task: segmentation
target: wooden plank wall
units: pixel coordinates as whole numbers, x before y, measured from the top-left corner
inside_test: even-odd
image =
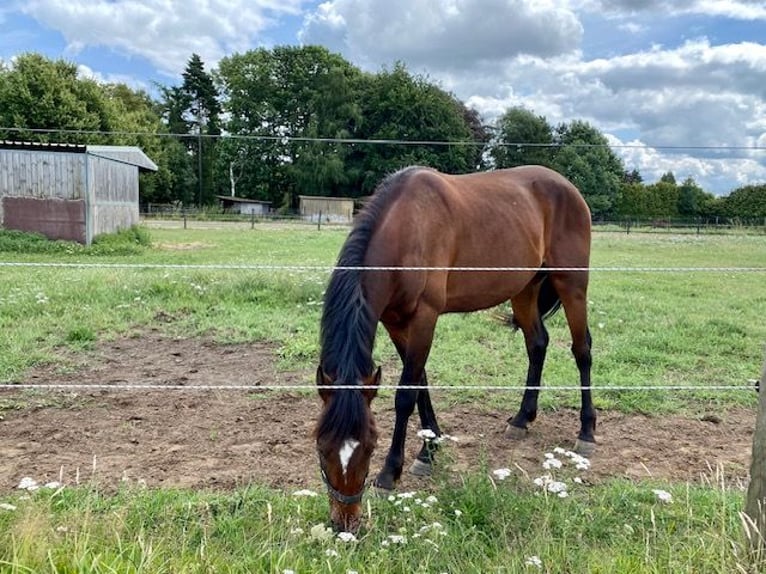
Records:
[[[139,191],[138,167],[123,162],[111,160],[96,156],[88,155],[89,180],[89,208],[90,226],[88,242],[94,237],[106,233],[110,233],[139,224],[139,209],[138,205]]]
[[[84,194],[86,177],[85,170],[85,154],[27,150],[3,149],[0,153],[0,197],[28,197],[42,199],[78,200],[84,199]],[[2,209],[0,206],[0,224],[4,219]]]

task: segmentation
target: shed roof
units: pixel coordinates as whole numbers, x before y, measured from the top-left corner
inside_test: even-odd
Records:
[[[19,149],[31,151],[48,151],[70,153],[87,153],[92,155],[126,163],[135,166],[144,171],[157,171],[158,167],[138,146],[86,145],[52,142],[30,142],[1,140],[0,149]]]
[[[262,204],[267,205],[271,205],[271,202],[269,201],[258,200],[233,196],[219,195],[214,196],[220,200],[225,202],[240,203]]]
[[[87,145],[87,153],[93,155],[124,162],[136,166],[141,170],[148,171],[157,171],[158,167],[139,147],[133,146],[90,145]]]

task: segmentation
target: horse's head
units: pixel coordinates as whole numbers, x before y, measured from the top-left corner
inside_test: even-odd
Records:
[[[329,495],[331,519],[334,529],[343,531],[356,532],[360,526],[362,511],[361,502],[372,455],[377,443],[377,432],[370,405],[377,392],[381,374],[379,369],[361,382],[359,389],[329,389],[329,385],[343,384],[324,372],[321,366],[317,369],[317,383],[320,396],[323,402],[323,409],[315,433],[321,474]]]

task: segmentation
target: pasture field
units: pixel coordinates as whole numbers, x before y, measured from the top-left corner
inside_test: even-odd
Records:
[[[416,494],[391,500],[369,497],[368,526],[357,541],[344,541],[323,531],[328,506],[324,496],[298,496],[257,484],[226,491],[145,488],[131,482],[121,485],[86,484],[25,492],[0,484],[0,572],[465,572],[725,572],[762,570],[765,564],[748,553],[741,527],[742,484],[711,468],[706,480],[678,483],[661,479],[589,481],[587,470],[576,470],[562,453],[554,453],[564,467],[502,477],[486,462],[457,475],[445,466]],[[0,283],[0,382],[24,382],[30,369],[45,365],[64,376],[74,367],[61,358],[85,354],[103,342],[141,336],[150,330],[183,339],[203,338],[229,344],[269,343],[276,353],[278,372],[304,372],[308,384],[315,366],[322,290],[348,229],[256,225],[256,229],[151,229],[152,246],[41,249],[0,251],[1,262],[139,264],[157,267],[1,267]],[[677,268],[764,267],[766,236],[594,234],[592,266],[591,281],[589,308],[594,344],[594,399],[601,412],[694,417],[755,408],[756,394],[744,388],[759,374],[766,338],[764,272],[681,270]],[[431,384],[517,386],[524,381],[526,362],[521,335],[499,324],[492,311],[441,318],[429,364]],[[548,321],[551,341],[543,379],[547,387],[577,384],[564,317],[561,313]],[[469,404],[511,415],[520,395],[517,391],[475,391],[433,392],[437,414]],[[0,438],[19,413],[32,409],[68,409],[65,395],[2,390],[0,396]],[[540,396],[543,413],[580,404],[576,391],[547,391]],[[384,382],[394,384],[398,374],[392,346],[381,335],[374,355],[384,368]],[[732,390],[645,390],[652,385],[716,385]],[[229,265],[278,265],[281,269],[233,269]],[[163,265],[220,265],[218,269],[172,268]],[[675,268],[671,271],[635,271],[636,267]],[[562,498],[551,480],[568,485]],[[391,392],[381,392],[377,402],[391,402]],[[629,387],[634,390],[598,390],[599,386]],[[552,478],[541,486],[532,480],[547,474]]]

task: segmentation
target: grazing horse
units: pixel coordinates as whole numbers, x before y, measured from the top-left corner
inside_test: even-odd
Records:
[[[578,445],[581,451],[593,450],[596,419],[590,393],[591,339],[587,323],[587,292],[591,226],[590,210],[575,186],[559,174],[541,165],[465,175],[447,175],[425,167],[409,167],[385,178],[357,219],[342,249],[325,294],[320,336],[321,352],[316,377],[323,408],[315,432],[321,474],[330,495],[332,524],[338,529],[356,531],[360,524],[362,495],[378,434],[370,406],[382,376],[373,363],[372,354],[378,321],[384,325],[404,365],[395,399],[395,425],[390,449],[374,484],[379,489],[392,490],[402,473],[407,422],[417,405],[422,428],[441,436],[428,391],[406,388],[427,385],[425,368],[438,318],[443,313],[468,312],[489,308],[510,300],[513,309],[512,324],[523,332],[529,361],[525,391],[518,413],[508,420],[507,435],[523,435],[537,413],[538,388],[549,338],[542,320],[563,304],[572,339],[572,350],[580,377],[582,401]],[[422,475],[429,473],[437,441],[425,441],[411,470]],[[353,389],[335,389],[331,387],[352,385]]]

